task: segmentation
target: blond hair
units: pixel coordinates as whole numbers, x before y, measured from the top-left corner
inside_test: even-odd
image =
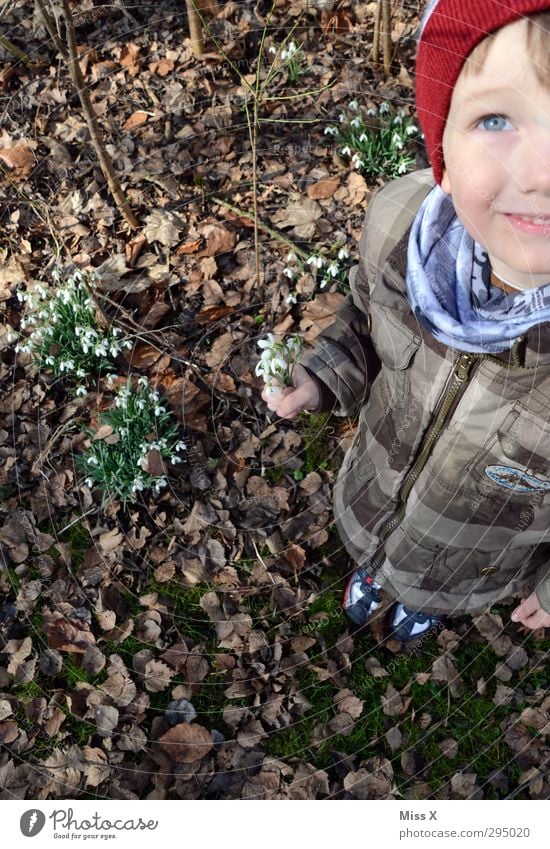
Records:
[[[539,83],[544,86],[550,88],[550,47],[549,43],[550,29],[550,11],[537,13],[526,17],[527,29],[526,37],[527,45],[527,51],[530,57],[535,75]],[[466,75],[479,73],[482,69],[499,30],[489,35],[479,43],[469,55],[461,71]]]

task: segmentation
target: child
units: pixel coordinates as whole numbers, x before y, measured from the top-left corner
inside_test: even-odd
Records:
[[[433,170],[420,171],[387,184],[370,202],[360,245],[360,262],[350,273],[350,292],[332,323],[294,370],[293,386],[278,395],[261,396],[278,415],[292,419],[302,410],[360,416],[357,433],[344,459],[334,490],[334,512],[340,536],[356,564],[345,591],[344,610],[357,625],[366,623],[380,603],[380,587],[398,601],[391,610],[392,635],[404,642],[440,625],[445,615],[478,611],[522,590],[528,597],[512,612],[512,620],[534,629],[550,626],[550,197],[550,0],[438,0],[429,4],[422,24],[416,65],[416,104]]]

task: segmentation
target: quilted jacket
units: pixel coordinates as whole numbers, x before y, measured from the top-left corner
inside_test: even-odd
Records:
[[[407,242],[414,214],[434,182],[429,169],[401,177],[377,192],[370,201],[359,246],[360,261],[350,272],[350,290],[331,326],[317,337],[314,347],[300,358],[322,391],[318,412],[332,410],[336,415],[358,417],[357,432],[340,468],[334,492],[334,516],[342,540],[355,562],[368,568],[385,590],[411,608],[438,613],[462,613],[480,610],[501,599],[535,590],[543,610],[550,610],[550,322],[534,326],[507,351],[496,355],[471,354],[452,349],[434,339],[415,319],[406,295]]]

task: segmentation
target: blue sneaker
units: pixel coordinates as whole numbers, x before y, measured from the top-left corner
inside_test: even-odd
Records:
[[[363,625],[369,620],[373,613],[381,605],[381,599],[379,591],[381,586],[360,566],[352,573],[344,594],[343,607],[345,613],[356,625]]]
[[[404,605],[400,603],[396,603],[393,609],[391,619],[391,627],[392,631],[391,636],[402,642],[407,642],[420,636],[432,629],[437,629],[443,622],[443,618],[435,615],[409,609]]]

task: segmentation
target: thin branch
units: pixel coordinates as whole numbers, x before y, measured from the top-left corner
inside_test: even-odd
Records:
[[[68,0],[62,0],[63,15],[66,28],[68,55],[67,59],[70,75],[79,97],[90,134],[91,140],[110,191],[117,206],[131,229],[139,228],[139,222],[130,207],[112,163],[111,159],[106,150],[88,90],[79,64],[74,25]]]
[[[241,217],[247,218],[253,222],[256,217],[258,229],[267,233],[271,238],[284,244],[291,248],[295,253],[305,259],[309,258],[309,252],[305,251],[280,233],[258,219],[257,213],[247,211],[235,206],[224,199],[213,196],[212,201],[225,207]]]

